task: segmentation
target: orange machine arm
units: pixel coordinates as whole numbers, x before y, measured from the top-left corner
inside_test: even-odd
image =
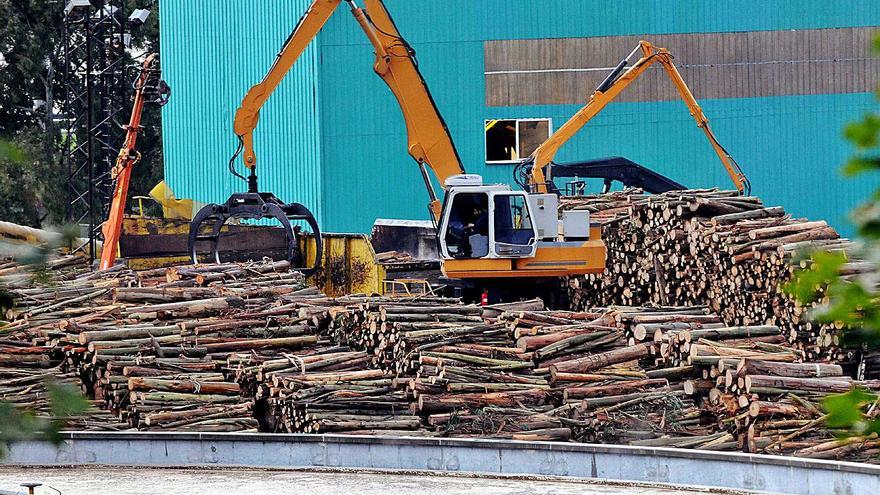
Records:
[[[135,94],[133,107],[129,122],[126,128],[126,135],[124,144],[119,153],[114,167],[111,172],[115,185],[108,218],[102,226],[102,230],[104,238],[99,270],[105,270],[113,266],[117,253],[117,248],[121,233],[122,224],[132,168],[140,159],[140,154],[135,151],[137,138],[141,129],[140,125],[142,112],[145,101],[145,90],[152,65],[156,58],[156,54],[151,54],[143,63],[140,74],[135,84]]]
[[[442,186],[448,176],[463,173],[463,168],[447,128],[418,69],[413,50],[400,35],[387,10],[381,0],[365,0],[366,9],[357,8],[353,0],[344,0],[350,4],[352,13],[374,48],[376,57],[374,69],[390,88],[400,105],[406,125],[408,137],[408,153],[419,163],[431,199],[430,208],[435,220],[439,218],[440,206],[425,168],[430,168]],[[257,124],[260,109],[310,42],[317,34],[342,0],[315,0],[302,18],[285,44],[265,78],[249,90],[236,114],[233,131],[242,139],[245,166],[252,169],[257,165],[253,145],[253,132]]]
[[[699,128],[704,132],[740,194],[750,194],[750,183],[736,162],[718,141],[709,126],[707,118],[673,63],[671,54],[664,48],[658,48],[646,41],[640,41],[639,45],[592,94],[587,104],[553,134],[549,139],[539,146],[530,158],[532,162],[530,187],[538,192],[547,193],[547,179],[544,173],[545,166],[551,165],[558,150],[585,125],[655,62],[660,62],[688,107]],[[626,63],[640,48],[643,56],[619,77],[614,79]]]
[[[437,198],[426,169],[430,168],[441,186],[445,188],[445,180],[451,176],[465,172],[447,127],[419,70],[414,51],[402,37],[381,0],[366,0],[367,10],[354,13],[373,45],[377,56],[374,70],[387,84],[398,101],[406,124],[408,140],[408,152],[419,165],[430,197],[429,208],[435,222],[439,221],[441,204]]]
[[[261,82],[251,87],[243,99],[236,113],[233,128],[235,133],[242,141],[244,155],[243,156],[245,166],[252,169],[256,166],[256,158],[253,145],[253,134],[258,122],[260,110],[309,44],[314,39],[335,10],[343,0],[314,0],[310,7],[301,18],[282,48],[269,71]]]

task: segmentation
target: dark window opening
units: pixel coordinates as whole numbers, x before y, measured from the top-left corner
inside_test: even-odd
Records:
[[[484,193],[460,193],[453,196],[453,202],[451,206],[446,231],[446,243],[449,254],[454,258],[461,259],[486,257],[489,253],[489,231],[488,196]]]
[[[544,142],[551,136],[551,121],[547,119],[509,119],[507,120],[486,120],[485,125],[486,163],[504,163],[517,161],[528,157]]]
[[[549,120],[529,120],[519,122],[519,153],[521,157],[528,157],[545,141],[550,137],[550,124]]]
[[[518,159],[517,148],[517,141],[516,120],[494,120],[486,122],[486,161],[512,161]]]

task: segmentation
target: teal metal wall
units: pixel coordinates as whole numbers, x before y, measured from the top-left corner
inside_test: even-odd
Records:
[[[483,161],[483,119],[551,117],[556,128],[580,108],[576,105],[487,108],[484,95],[483,40],[510,39],[871,26],[880,24],[880,10],[874,0],[839,2],[792,1],[618,0],[614,2],[556,0],[452,0],[434,1],[386,0],[400,32],[416,49],[421,69],[446,120],[468,172],[480,173],[489,181],[511,183],[511,165],[486,165]],[[343,14],[332,19],[321,35],[322,148],[324,155],[324,204],[327,229],[366,231],[375,217],[426,218],[426,196],[417,168],[405,153],[405,130],[392,95],[371,70],[371,51],[354,21]],[[701,102],[720,140],[740,162],[753,182],[754,191],[769,203],[782,205],[797,215],[826,219],[848,232],[844,214],[871,190],[868,184],[842,178],[838,171],[851,149],[841,137],[842,126],[874,105],[871,94],[849,94],[710,100]],[[557,155],[559,162],[621,154],[693,187],[727,186],[731,183],[701,132],[695,127],[683,103],[675,102],[613,103]]]
[[[420,67],[447,122],[468,172],[482,173],[488,181],[510,183],[512,166],[484,164],[483,120],[494,118],[551,117],[558,128],[579,106],[485,107],[483,49],[484,40],[874,26],[880,24],[880,13],[875,0],[820,2],[809,0],[617,0],[613,2],[556,0],[385,0],[400,30],[417,51]],[[298,68],[298,76],[286,81],[266,109],[256,138],[265,186],[286,199],[298,200],[321,212],[324,229],[330,231],[368,231],[375,217],[427,218],[425,191],[417,168],[406,153],[404,125],[392,93],[372,71],[372,50],[355,22],[344,7],[335,14]],[[249,85],[258,80],[303,9],[306,1],[220,1],[224,8],[208,8],[207,0],[162,4],[163,65],[176,94],[165,110],[166,174],[182,196],[220,200],[237,185],[225,176],[225,161],[233,147],[230,128],[233,110]],[[700,100],[718,136],[750,176],[756,194],[801,216],[826,219],[847,231],[845,213],[870,191],[869,184],[842,179],[837,170],[852,150],[841,137],[842,125],[875,106],[871,94],[858,94]],[[728,186],[729,180],[682,103],[674,102],[613,103],[557,155],[560,161],[623,155],[693,187]],[[206,11],[216,12],[222,21],[192,23],[187,16]],[[259,27],[244,34],[244,18]],[[216,95],[209,89],[218,86],[224,90]],[[206,75],[187,80],[193,73]]]
[[[227,172],[227,164],[238,143],[232,131],[234,113],[249,87],[260,81],[295,24],[311,0],[176,0],[161,3],[161,60],[164,77],[172,88],[172,99],[163,109],[163,131],[166,180],[177,196],[208,202],[222,202],[233,192],[247,190],[246,184]],[[271,191],[286,201],[298,201],[308,205],[319,218],[322,214],[319,201],[321,152],[319,136],[318,87],[318,48],[313,44],[306,51],[261,112],[255,143],[258,162],[257,172],[261,189]],[[245,175],[240,157],[237,161],[239,173]]]

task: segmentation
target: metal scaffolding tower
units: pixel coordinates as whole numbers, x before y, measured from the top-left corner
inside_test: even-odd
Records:
[[[68,197],[67,219],[88,229],[88,244],[79,247],[88,252],[93,260],[96,255],[101,227],[112,194],[110,172],[124,140],[125,107],[130,95],[130,87],[126,71],[126,48],[131,36],[127,33],[126,0],[67,0],[65,7],[63,40],[64,52],[64,94],[62,108],[67,120],[64,144],[64,155],[67,173]]]

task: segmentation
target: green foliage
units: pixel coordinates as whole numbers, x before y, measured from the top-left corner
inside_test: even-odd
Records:
[[[823,289],[839,280],[839,269],[846,261],[846,257],[840,252],[820,252],[814,254],[809,268],[799,272],[797,276],[784,287],[787,292],[795,296],[801,302],[815,302],[820,296]]]
[[[58,172],[59,158],[53,154],[46,155],[44,143],[45,135],[41,129],[32,128],[21,131],[12,139],[0,139],[0,198],[0,220],[36,227],[40,227],[48,223],[62,223],[66,206],[65,175]]]
[[[0,160],[16,163],[23,163],[26,159],[26,154],[21,148],[14,143],[4,140],[0,140]]]
[[[61,442],[60,432],[64,425],[64,418],[85,413],[89,405],[77,388],[67,384],[50,381],[45,382],[50,408],[50,417],[40,417],[29,411],[22,410],[5,401],[0,401],[0,458],[5,454],[4,446],[17,442],[31,440],[49,441],[56,444]],[[35,279],[46,278],[45,264],[60,246],[70,244],[78,235],[78,228],[74,226],[66,226],[47,245],[21,251],[15,260],[30,269]],[[12,305],[11,295],[0,287],[0,307],[5,315],[5,309]],[[4,332],[0,322],[0,335]]]
[[[811,314],[812,318],[821,323],[836,323],[842,325],[841,344],[850,347],[880,347],[880,293],[877,289],[877,281],[866,277],[842,276],[841,271],[847,260],[843,253],[816,252],[811,254],[809,267],[795,273],[793,280],[784,289],[803,304],[820,303]],[[854,390],[847,393],[828,397],[823,403],[828,415],[827,423],[830,427],[846,429],[850,435],[863,435],[880,432],[880,419],[871,419],[865,413],[866,406],[878,404],[878,396],[861,390]],[[845,127],[843,136],[855,146],[855,154],[843,168],[843,174],[852,177],[880,170],[880,113],[872,112]],[[868,200],[853,211],[851,219],[858,228],[858,235],[864,259],[875,263],[880,262],[880,187]],[[880,55],[880,34],[873,41],[874,51]]]
[[[0,456],[6,455],[4,447],[12,443],[26,441],[48,441],[58,445],[62,440],[60,432],[63,427],[65,418],[81,414],[88,410],[89,405],[76,388],[68,384],[58,383],[53,381],[49,381],[45,384],[50,404],[51,415],[47,417],[36,416],[33,412],[22,410],[7,402],[0,402]]]
[[[53,94],[61,94],[61,80],[49,81],[47,77],[47,62],[61,68],[61,25],[63,18],[63,10],[57,0],[0,0],[0,50],[7,65],[0,70],[0,133],[11,136],[26,128],[38,125],[42,119],[31,111],[33,99],[46,99],[47,92]]]
[[[880,115],[872,114],[867,114],[859,121],[847,125],[844,131],[844,136],[860,149],[869,149],[877,146],[878,142],[878,134],[880,134]]]
[[[849,392],[830,396],[823,400],[823,408],[827,414],[826,423],[828,427],[848,430],[851,434],[866,435],[880,432],[880,419],[870,418],[865,414],[865,409],[876,404],[879,399],[877,395],[861,389],[855,389]]]

